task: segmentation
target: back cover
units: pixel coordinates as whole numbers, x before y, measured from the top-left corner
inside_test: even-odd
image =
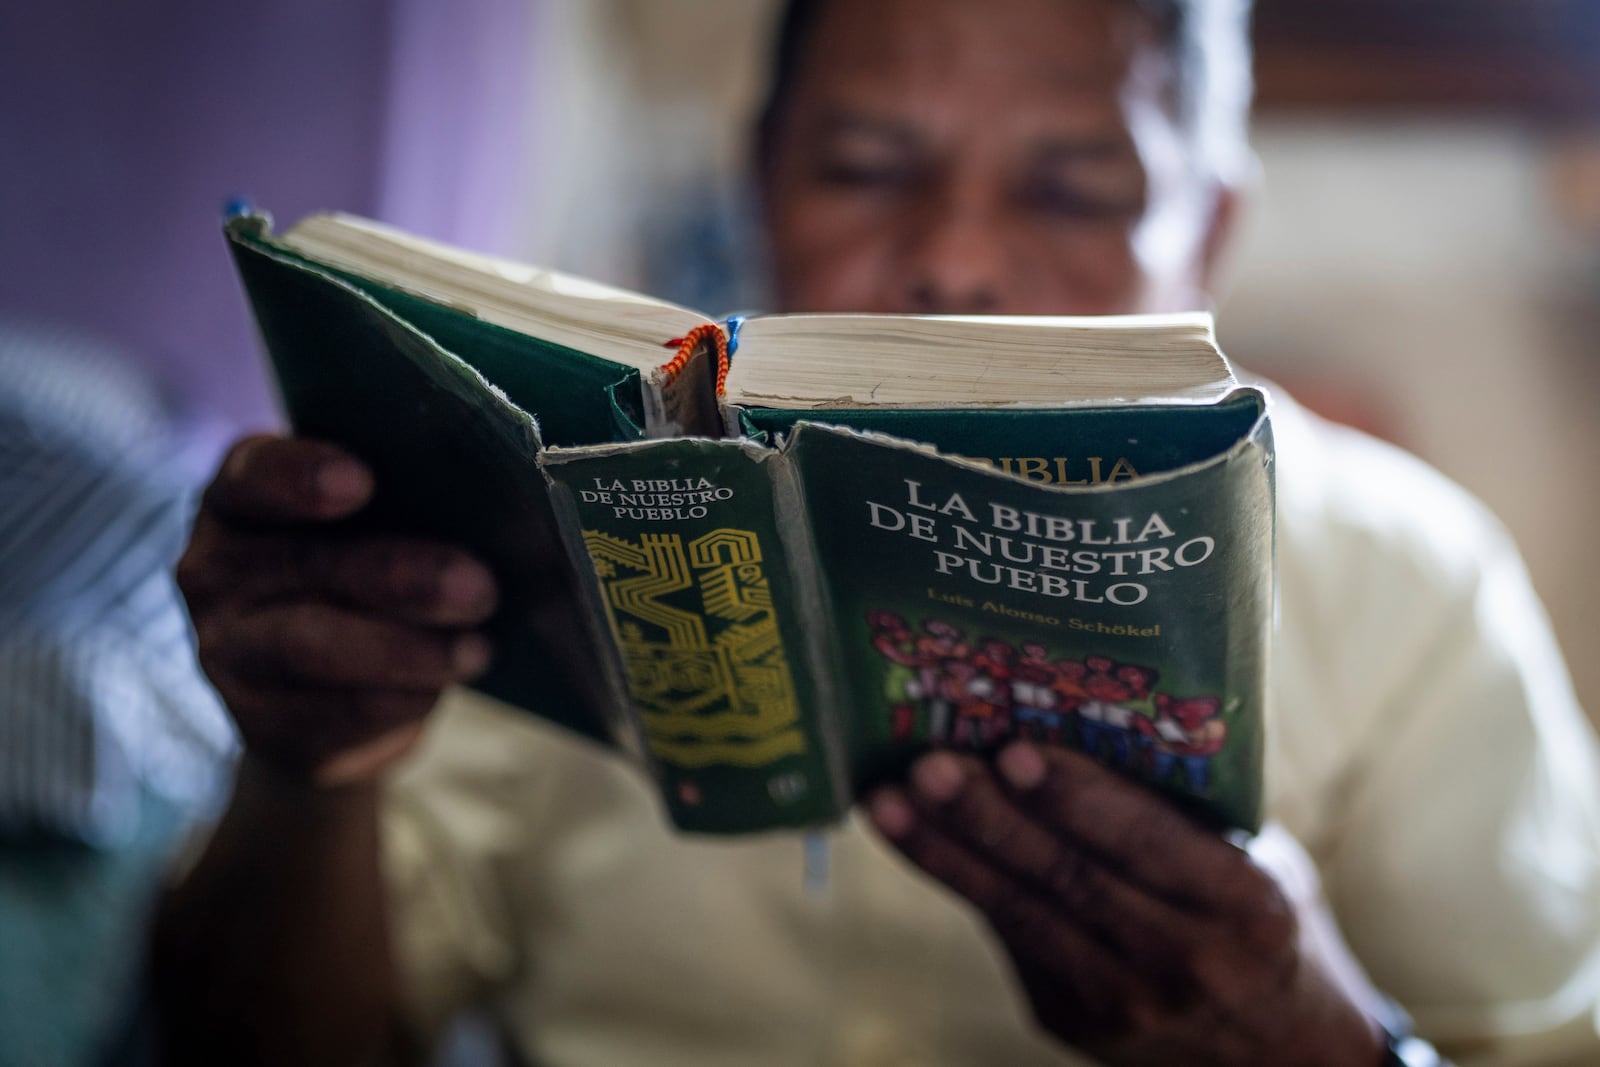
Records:
[[[497,394],[482,376],[409,323],[352,285],[249,240],[250,218],[232,222],[227,235],[268,352],[283,406],[297,434],[338,443],[370,465],[375,473],[377,496],[352,523],[458,544],[488,562],[497,577],[502,601],[486,630],[496,649],[492,666],[472,687],[594,739],[612,742],[612,730],[581,664],[595,653],[589,632],[574,626],[576,577],[560,542],[536,458],[541,445],[535,420]]]

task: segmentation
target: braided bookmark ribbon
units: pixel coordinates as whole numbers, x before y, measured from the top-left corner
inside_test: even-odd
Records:
[[[677,349],[675,355],[661,368],[669,384],[674,380],[703,341],[712,337],[715,346],[717,363],[716,370],[715,391],[718,398],[723,395],[730,362],[728,340],[722,328],[715,324],[708,323],[696,327],[683,337],[673,339],[665,343],[665,347]]]

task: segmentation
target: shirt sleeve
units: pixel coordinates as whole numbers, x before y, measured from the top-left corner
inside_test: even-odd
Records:
[[[1404,1003],[1422,1031],[1462,1065],[1600,1063],[1600,768],[1593,731],[1579,707],[1544,612],[1509,536],[1479,505],[1418,462],[1351,434],[1338,444],[1339,473],[1324,504],[1343,533],[1321,545],[1313,560],[1286,561],[1319,569],[1343,632],[1323,687],[1334,694],[1323,713],[1343,748],[1340,766],[1320,804],[1336,813],[1316,850],[1330,902],[1350,945],[1380,989]]]

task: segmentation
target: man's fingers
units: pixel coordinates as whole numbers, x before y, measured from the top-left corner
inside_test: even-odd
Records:
[[[1086,845],[1132,881],[1171,901],[1208,909],[1250,912],[1260,907],[1264,895],[1272,895],[1276,886],[1242,851],[1187,817],[1164,798],[1108,769],[1083,754],[1066,749],[1017,743],[1001,751],[995,766],[1019,808],[1065,838]]]
[[[495,581],[488,568],[463,551],[441,544],[394,535],[360,534],[329,530],[292,538],[275,535],[235,536],[219,542],[218,552],[226,556],[213,571],[236,577],[229,592],[245,603],[262,605],[300,599],[327,600],[346,607],[362,608],[406,622],[437,626],[472,626],[489,618],[498,602]]]
[[[194,621],[202,666],[226,701],[251,753],[326,785],[370,779],[417,742],[421,723],[446,686],[475,677],[487,664],[491,650],[483,635],[469,631],[492,615],[498,598],[494,579],[484,565],[460,550],[407,537],[365,531],[343,520],[364,509],[375,491],[371,472],[351,455],[326,442],[258,436],[235,445],[207,492],[189,547],[177,567],[177,579]]]
[[[363,507],[372,495],[373,479],[367,468],[351,455],[334,445],[319,441],[262,435],[243,439],[232,448],[204,497],[205,509],[226,520],[249,523],[276,523],[311,520],[329,520],[348,516]]]
[[[1127,957],[1146,978],[1184,979],[1180,972],[1198,932],[1195,917],[1160,900],[1124,878],[1080,844],[1057,835],[1022,809],[1003,791],[989,769],[975,759],[939,751],[923,758],[912,769],[909,798],[921,820],[964,846],[970,852],[1020,882]]]
[[[1057,985],[1067,983],[1079,1016],[1103,1026],[1121,1018],[1126,1006],[1141,993],[1142,986],[1121,959],[1087,931],[1034,893],[1031,888],[992,866],[961,843],[918,815],[911,801],[898,788],[881,790],[869,800],[869,810],[876,824],[913,863],[972,902],[984,916],[1019,964],[1032,964],[1049,972]]]
[[[409,625],[321,603],[296,603],[263,608],[227,623],[234,630],[226,642],[208,641],[202,632],[200,646],[226,649],[227,662],[209,665],[244,683],[373,688],[435,693],[447,685],[474,677],[487,665],[491,650],[481,634],[441,631]]]
[[[482,562],[451,546],[395,535],[363,533],[338,525],[292,525],[295,521],[336,519],[358,510],[370,498],[373,480],[362,464],[330,444],[291,438],[253,437],[236,444],[209,490],[190,547],[177,567],[179,584],[196,615],[222,600],[249,607],[295,599],[319,599],[390,615],[407,622],[441,626],[470,626],[486,621],[498,602],[494,579]]]
[[[309,581],[318,582],[344,603],[393,614],[407,621],[446,626],[469,626],[483,622],[492,614],[497,602],[496,582],[487,567],[458,549],[402,537],[370,537],[355,545],[314,554]]]

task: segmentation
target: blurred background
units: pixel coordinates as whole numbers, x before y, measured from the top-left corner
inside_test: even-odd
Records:
[[[0,363],[12,386],[46,353],[89,348],[133,377],[123,394],[162,421],[170,479],[150,491],[172,501],[199,482],[233,435],[277,424],[271,396],[217,227],[225,202],[247,196],[286,224],[315,209],[339,209],[373,216],[426,235],[643,289],[713,312],[760,306],[762,294],[743,178],[744,124],[760,92],[773,0],[287,0],[259,5],[62,1],[0,6],[0,339],[24,337],[23,362]],[[1600,5],[1590,0],[1261,0],[1256,16],[1259,174],[1219,311],[1223,346],[1238,362],[1289,384],[1312,406],[1411,448],[1488,502],[1521,542],[1591,716],[1600,708],[1600,212]],[[94,854],[144,837],[35,816],[19,820],[32,841],[42,826]],[[0,923],[48,894],[0,860]],[[26,696],[0,676],[0,723],[21,714]],[[29,1063],[77,1063],[74,1048],[42,1045]],[[180,816],[152,830],[156,852],[178,838]],[[99,373],[69,354],[61,360],[78,382]],[[196,762],[226,750],[216,741],[192,748]],[[191,717],[209,723],[216,710],[197,697]],[[0,573],[33,565],[13,553]],[[178,809],[205,791],[178,792]]]
[[[0,9],[0,313],[80,327],[116,344],[154,377],[178,416],[214,443],[275,418],[249,324],[216,230],[223,203],[246,195],[285,223],[323,207],[372,215],[428,235],[644,289],[716,312],[761,302],[744,224],[743,123],[759,93],[772,0],[461,0],[446,7],[417,0],[289,1],[224,10],[192,0],[116,5],[67,0]],[[1600,564],[1592,559],[1600,467],[1600,361],[1592,332],[1600,309],[1600,5],[1586,0],[1265,0],[1257,5],[1257,147],[1262,165],[1219,315],[1225,348],[1242,363],[1291,383],[1320,408],[1403,442],[1489,502],[1519,536],[1591,709],[1600,706]]]

